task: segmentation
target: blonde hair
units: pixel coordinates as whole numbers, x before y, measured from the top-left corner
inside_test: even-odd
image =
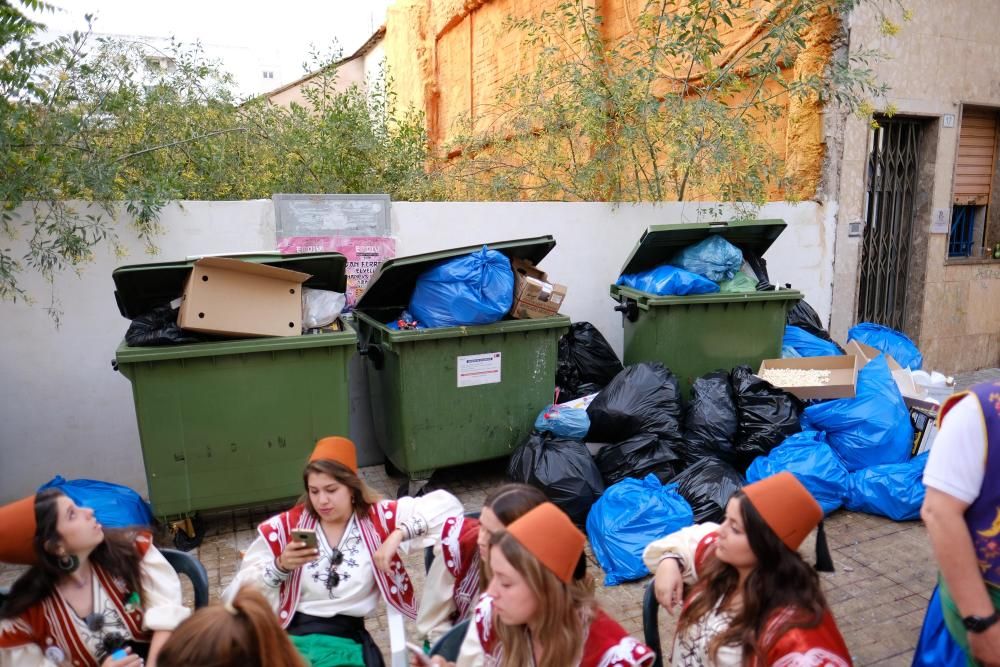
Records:
[[[587,574],[569,584],[564,583],[505,531],[500,531],[492,537],[491,545],[498,547],[514,569],[522,575],[538,600],[537,623],[533,624],[544,644],[544,652],[536,667],[562,667],[576,663],[586,639],[587,630],[594,613],[593,581]],[[508,626],[496,617],[497,634],[503,646],[503,667],[521,667],[532,663],[532,646],[525,626]]]

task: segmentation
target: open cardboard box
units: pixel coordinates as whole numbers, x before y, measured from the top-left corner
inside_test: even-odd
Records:
[[[302,316],[302,283],[311,278],[309,274],[224,257],[206,257],[195,262],[187,281],[178,316],[178,326],[187,330],[242,337],[285,336],[301,336]]]
[[[536,319],[557,315],[567,293],[567,286],[550,283],[546,273],[535,267],[531,261],[523,259],[513,259],[512,264],[515,279],[513,303],[510,312],[512,317],[518,319]]]
[[[820,399],[853,398],[856,393],[856,385],[859,360],[852,355],[839,355],[835,356],[805,357],[763,360],[757,375],[761,377],[766,369],[830,370],[829,382],[821,385],[797,386],[775,386],[804,400]]]
[[[847,343],[844,348],[847,354],[857,357],[859,361],[859,370],[878,355],[884,354],[891,374],[904,399],[905,404],[910,408],[919,408],[936,412],[939,403],[929,399],[924,388],[914,382],[909,369],[902,368],[892,356],[868,345],[852,340]]]

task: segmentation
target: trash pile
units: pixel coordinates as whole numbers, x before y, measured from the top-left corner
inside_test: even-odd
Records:
[[[802,301],[788,313],[785,345],[805,354],[764,361],[758,372],[746,365],[705,374],[692,382],[689,396],[682,396],[675,375],[661,362],[641,362],[623,368],[603,337],[590,323],[576,323],[560,343],[559,388],[573,400],[547,406],[535,421],[535,432],[514,453],[508,472],[511,479],[536,485],[586,529],[609,586],[648,575],[640,556],[648,543],[690,523],[722,521],[728,500],[739,487],[788,470],[814,495],[827,515],[843,507],[903,521],[918,518],[925,491],[921,479],[934,432],[934,404],[916,388],[932,377],[912,367],[922,363],[918,350],[903,334],[866,323],[853,328],[846,349],[830,339],[812,308]],[[770,370],[772,366],[795,362],[801,369]],[[780,383],[783,377],[792,389],[775,386],[760,375]],[[802,379],[810,374],[823,379],[810,384]],[[824,390],[830,395],[814,398],[809,391]],[[908,369],[895,362],[894,353],[906,360]]]
[[[344,292],[318,287],[342,287],[344,257],[333,253],[318,257],[300,258],[294,255],[277,257],[265,256],[259,262],[227,257],[205,257],[192,262],[126,267],[115,271],[116,294],[122,314],[132,321],[125,334],[125,343],[132,347],[162,346],[224,340],[277,336],[283,337],[344,331],[341,316],[346,304]],[[316,275],[285,267],[306,268],[316,271]]]
[[[483,246],[481,250],[437,263],[417,276],[408,305],[397,318],[385,323],[391,329],[398,330],[485,325],[495,323],[507,317],[515,319],[533,319],[557,315],[568,291],[565,286],[550,282],[547,275],[527,259],[511,258],[499,251]]]

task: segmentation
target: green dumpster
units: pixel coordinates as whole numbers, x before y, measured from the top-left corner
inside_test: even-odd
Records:
[[[395,321],[408,303],[419,275],[437,263],[480,250],[480,245],[388,260],[371,279],[355,310],[360,352],[367,360],[367,373],[376,441],[391,464],[414,480],[427,479],[434,469],[508,456],[530,432],[538,412],[553,400],[558,340],[568,329],[570,319],[562,315],[526,320],[507,319],[488,325],[393,331],[384,323]],[[538,264],[556,244],[551,236],[486,244],[510,257],[528,259]]]
[[[673,371],[680,383],[682,395],[686,397],[693,381],[706,373],[745,364],[756,370],[764,359],[780,357],[786,314],[803,297],[799,291],[788,289],[742,293],[720,293],[685,296],[659,296],[613,284],[609,290],[623,316],[624,337],[623,356],[626,365],[647,361],[659,361]],[[651,269],[666,263],[676,252],[713,234],[719,234],[738,247],[762,256],[787,225],[782,220],[757,220],[726,223],[653,225],[642,236],[623,267],[621,274],[631,274]]]
[[[326,435],[348,434],[348,360],[355,351],[356,333],[346,322],[341,332],[282,337],[243,339],[154,347],[131,347],[123,342],[116,351],[116,368],[131,381],[150,499],[155,514],[163,520],[182,519],[191,533],[190,515],[200,510],[255,504],[297,496],[302,492],[301,471],[317,439]],[[193,261],[125,266],[112,272],[121,315],[131,320],[181,295]],[[306,287],[344,292],[346,257],[337,253],[312,253],[293,255],[257,255],[238,258],[311,274]]]

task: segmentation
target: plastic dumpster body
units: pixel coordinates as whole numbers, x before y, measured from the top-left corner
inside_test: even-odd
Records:
[[[786,314],[803,297],[799,291],[788,289],[739,293],[719,293],[685,296],[660,296],[613,284],[609,290],[623,316],[624,337],[623,358],[625,365],[646,361],[660,361],[675,373],[680,383],[683,397],[688,398],[690,386],[697,377],[716,370],[726,370],[744,364],[756,369],[764,359],[780,357]],[[650,227],[643,235],[620,273],[637,273],[665,264],[676,252],[713,234],[719,234],[742,250],[749,250],[761,257],[787,225],[779,219],[728,223],[659,225]]]
[[[251,505],[293,497],[302,493],[301,472],[317,439],[328,435],[349,434],[348,363],[356,348],[356,331],[345,321],[344,331],[296,336],[227,340],[168,346],[132,347],[123,342],[116,352],[117,369],[131,381],[151,505],[159,519],[186,518],[200,510]],[[193,261],[121,267],[113,272],[121,314],[131,319],[180,295]],[[344,291],[346,259],[336,252],[293,255],[259,255],[239,258],[312,274],[305,287]]]
[[[355,310],[360,352],[367,360],[367,374],[376,441],[390,462],[412,480],[427,479],[434,469],[508,456],[530,432],[538,410],[553,401],[559,337],[569,329],[569,318],[561,315],[529,320],[503,320],[487,325],[405,330],[390,330],[385,323],[394,321],[407,305],[418,276],[437,263],[477,251],[483,246],[474,246],[388,260],[371,279]],[[512,258],[527,258],[538,264],[556,243],[549,236],[485,245]]]

